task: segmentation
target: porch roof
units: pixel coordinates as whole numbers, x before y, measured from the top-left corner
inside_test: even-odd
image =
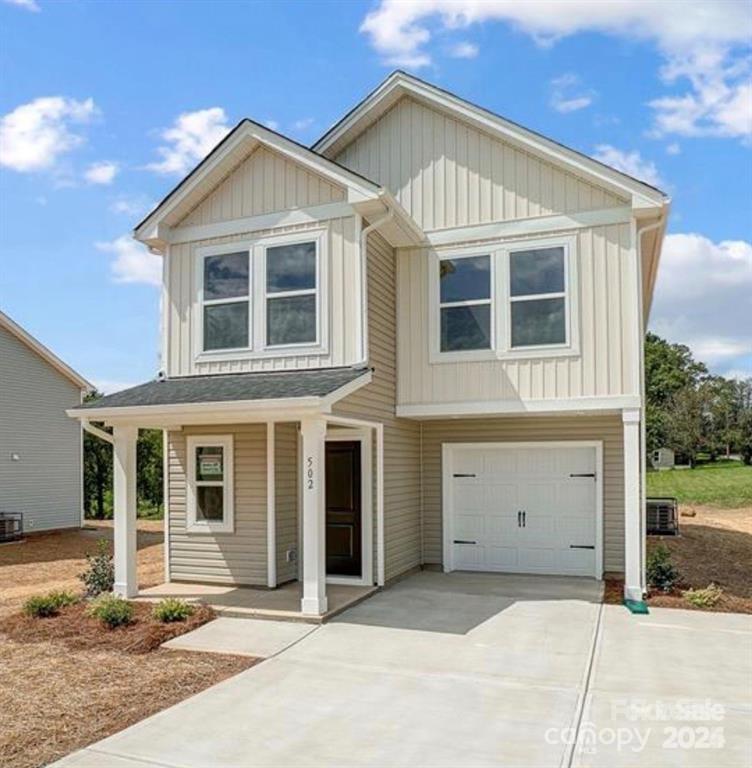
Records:
[[[371,370],[364,367],[340,367],[323,369],[270,372],[259,372],[179,377],[148,382],[78,406],[67,411],[70,416],[85,419],[107,419],[152,413],[205,411],[214,407],[220,411],[243,409],[255,410],[282,407],[325,408],[371,380]]]

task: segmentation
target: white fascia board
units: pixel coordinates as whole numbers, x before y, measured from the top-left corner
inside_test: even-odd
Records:
[[[330,180],[347,191],[347,201],[352,204],[377,197],[381,187],[322,156],[278,134],[250,121],[244,121],[213,155],[209,155],[173,192],[166,200],[153,211],[134,232],[136,239],[151,245],[160,238],[156,229],[198,186],[206,182],[230,155],[240,149],[243,144],[247,144],[246,155],[259,144],[267,146],[313,172]]]
[[[599,226],[628,223],[632,220],[632,210],[628,207],[624,206],[569,214],[553,215],[437,230],[428,231],[425,236],[429,244],[433,246],[453,245],[459,243],[486,240],[496,240],[505,238]]]
[[[662,193],[646,185],[554,141],[508,121],[449,93],[397,71],[389,77],[334,130],[324,136],[313,148],[318,152],[325,153],[356,125],[371,109],[378,109],[381,102],[386,100],[390,105],[403,95],[411,95],[457,115],[476,126],[523,147],[538,156],[542,156],[588,178],[597,180],[599,184],[629,199],[635,208],[661,207],[666,199]]]
[[[5,329],[60,373],[67,378],[83,391],[94,390],[94,385],[80,375],[7,315],[0,310],[0,327]]]
[[[418,419],[467,417],[481,417],[528,414],[549,414],[597,411],[605,412],[610,411],[616,412],[626,408],[640,408],[640,395],[626,395],[622,396],[586,397],[562,399],[479,401],[398,405],[395,412],[398,417]]]

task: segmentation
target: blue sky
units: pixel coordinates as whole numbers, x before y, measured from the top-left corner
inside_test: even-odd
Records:
[[[244,116],[264,123],[309,144],[392,70],[398,66],[531,128],[661,186],[673,197],[673,208],[651,325],[669,339],[686,343],[717,372],[752,376],[752,94],[749,41],[752,37],[752,5],[742,2],[570,2],[489,0],[484,4],[444,0],[357,3],[107,2],[0,0],[0,307],[76,369],[106,390],[152,378],[158,369],[158,289],[154,284],[157,261],[129,239],[130,229],[231,126]]]

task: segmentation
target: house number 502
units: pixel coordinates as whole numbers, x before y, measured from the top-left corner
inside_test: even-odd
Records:
[[[307,470],[306,474],[307,476],[307,486],[308,490],[314,490],[314,469],[313,471],[314,460],[312,456],[308,456],[306,460]]]

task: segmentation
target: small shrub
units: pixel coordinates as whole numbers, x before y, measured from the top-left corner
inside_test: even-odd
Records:
[[[712,582],[709,586],[704,589],[692,589],[682,592],[683,596],[689,603],[698,608],[705,609],[714,607],[723,595],[723,590]]]
[[[152,616],[159,621],[166,623],[184,621],[194,613],[194,607],[183,600],[175,598],[165,598],[156,604],[152,612]]]
[[[112,629],[124,625],[128,624],[133,620],[134,608],[132,604],[116,595],[108,594],[102,594],[92,602],[88,610],[88,615],[92,617],[97,618]]]
[[[670,592],[680,577],[678,571],[670,561],[670,551],[664,546],[660,545],[654,549],[648,554],[646,566],[646,572],[648,584],[653,587],[663,592]]]
[[[103,593],[111,592],[114,585],[114,561],[106,541],[100,539],[96,553],[92,554],[87,553],[86,557],[88,568],[79,576],[85,587],[87,597],[95,597]]]
[[[29,616],[37,618],[56,616],[62,608],[71,605],[77,602],[77,598],[72,593],[63,591],[54,591],[44,595],[36,595],[31,597],[24,603],[23,610]]]

